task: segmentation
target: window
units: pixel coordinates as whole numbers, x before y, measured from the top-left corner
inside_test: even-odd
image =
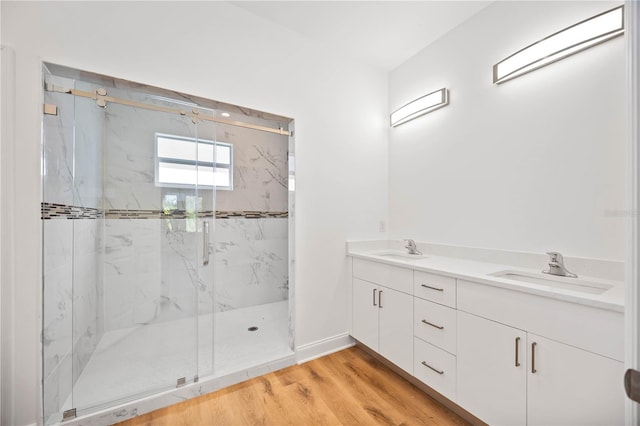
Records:
[[[233,190],[233,176],[232,169],[233,148],[231,144],[164,134],[156,134],[156,186],[187,187],[196,185],[210,187],[216,187],[216,189]]]

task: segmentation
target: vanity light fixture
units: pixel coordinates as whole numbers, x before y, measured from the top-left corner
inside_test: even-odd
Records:
[[[447,105],[449,101],[449,96],[447,88],[443,88],[427,94],[410,102],[402,107],[391,113],[390,118],[391,126],[394,127],[407,122],[413,119],[433,111]]]
[[[532,71],[623,34],[624,30],[624,6],[619,6],[573,25],[553,34],[522,49],[493,66],[493,83],[499,84]]]

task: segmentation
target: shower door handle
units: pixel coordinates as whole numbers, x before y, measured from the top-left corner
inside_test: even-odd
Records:
[[[203,265],[205,266],[209,264],[209,224],[206,220],[204,221],[203,222]]]

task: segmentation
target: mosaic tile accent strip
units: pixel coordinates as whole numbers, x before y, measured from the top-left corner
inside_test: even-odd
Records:
[[[103,211],[99,209],[82,207],[51,203],[41,203],[41,219],[45,220],[54,219],[95,219],[99,218],[116,219],[160,219],[165,218],[184,219],[193,216],[184,210],[174,210],[166,212],[162,210],[123,210],[113,209]],[[196,214],[198,218],[214,217],[214,213],[216,219],[241,218],[251,219],[266,218],[288,218],[288,212],[252,211],[201,211]]]
[[[103,213],[100,209],[51,203],[41,203],[41,219],[45,220],[52,219],[97,219],[103,217]]]
[[[185,219],[194,215],[183,210],[173,210],[166,212],[162,210],[114,210],[105,210],[105,218],[114,219],[159,219],[164,218]],[[249,211],[201,211],[196,214],[200,218],[213,217],[215,213],[216,219],[238,218],[242,217],[247,219],[268,218],[288,218],[288,212]]]
[[[110,219],[159,219],[166,218],[183,219],[195,216],[194,215],[184,210],[173,210],[165,212],[164,210],[131,210],[111,209],[106,211],[105,212],[105,218]],[[201,211],[196,213],[197,217],[213,217],[214,211]]]

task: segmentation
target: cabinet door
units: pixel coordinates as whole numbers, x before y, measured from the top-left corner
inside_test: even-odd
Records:
[[[527,384],[528,390],[528,425],[624,425],[624,390],[622,379],[624,372],[623,363],[570,346],[529,333],[527,347],[529,360]]]
[[[379,349],[380,354],[409,373],[413,374],[413,296],[381,286],[380,288],[379,325]]]
[[[378,286],[374,284],[353,277],[353,298],[352,302],[353,306],[352,313],[352,336],[359,341],[375,351],[379,351],[378,340]]]
[[[491,425],[524,425],[526,421],[526,332],[459,311],[457,315],[457,403],[468,411]]]

